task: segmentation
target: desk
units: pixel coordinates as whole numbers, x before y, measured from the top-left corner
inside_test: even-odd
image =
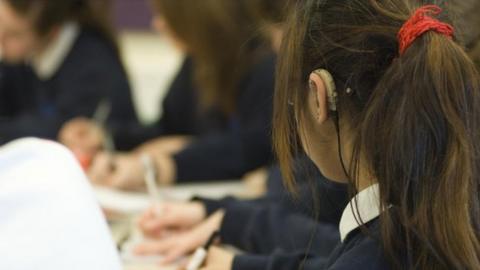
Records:
[[[101,205],[120,214],[114,219],[110,220],[110,225],[114,239],[117,243],[125,240],[126,235],[131,235],[133,229],[134,217],[150,205],[151,201],[147,194],[143,193],[123,192],[115,191],[103,188],[96,188],[95,191],[98,199]],[[250,190],[248,185],[241,181],[230,181],[226,182],[222,182],[195,184],[184,184],[171,187],[167,187],[161,188],[160,193],[164,200],[182,201],[189,200],[192,196],[197,195],[208,198],[215,199],[230,195],[241,197],[249,197],[254,191]],[[157,265],[153,265],[126,263],[124,270],[177,270],[176,266],[162,267]]]
[[[139,265],[128,265],[124,267],[124,270],[176,270],[179,268],[173,267],[163,267],[157,266]]]

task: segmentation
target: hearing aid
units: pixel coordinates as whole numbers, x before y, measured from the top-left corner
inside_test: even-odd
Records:
[[[331,112],[337,112],[337,104],[338,94],[336,90],[336,86],[332,76],[330,72],[324,69],[318,69],[314,71],[313,72],[313,73],[319,76],[324,82],[326,89],[327,93],[327,97],[328,107]]]

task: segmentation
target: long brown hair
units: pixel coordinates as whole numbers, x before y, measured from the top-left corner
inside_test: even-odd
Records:
[[[250,10],[255,18],[261,22],[271,24],[280,24],[284,23],[290,10],[290,8],[294,6],[294,0],[249,0],[249,6]]]
[[[249,0],[204,0],[200,1],[182,0],[153,0],[155,11],[162,15],[171,29],[178,38],[187,44],[189,52],[194,61],[194,74],[196,82],[200,89],[200,100],[203,107],[217,106],[223,111],[229,114],[235,110],[235,102],[238,92],[238,86],[247,69],[254,61],[256,54],[255,34],[256,26],[247,9],[246,3]]]
[[[45,37],[56,27],[68,21],[76,21],[83,27],[94,31],[101,35],[119,55],[119,52],[115,32],[112,25],[111,0],[6,0],[11,7],[18,13],[31,19],[36,33],[39,37]]]
[[[480,158],[480,89],[479,76],[472,62],[458,41],[432,31],[422,36],[400,57],[396,33],[417,8],[426,3],[442,5],[443,1],[381,0],[300,0],[290,19],[279,62],[274,117],[274,145],[285,177],[291,186],[294,181],[291,164],[298,144],[298,132],[302,125],[300,116],[306,112],[309,73],[319,68],[327,69],[332,73],[339,92],[338,108],[340,121],[353,139],[352,158],[347,169],[353,187],[357,186],[360,162],[379,183],[381,207],[387,210],[380,216],[381,244],[394,269],[478,269],[480,265],[480,246],[478,233],[480,228],[479,174]],[[452,23],[445,11],[438,19]]]

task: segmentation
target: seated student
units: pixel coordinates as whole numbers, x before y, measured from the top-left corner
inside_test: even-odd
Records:
[[[2,257],[0,261],[0,269],[17,270],[30,270],[37,269],[60,270],[70,269],[79,270],[122,270],[119,258],[104,217],[96,201],[87,179],[73,156],[66,148],[51,142],[34,139],[23,139],[6,145],[0,148],[0,239],[0,253]]]
[[[479,224],[478,169],[479,159],[478,130],[480,123],[480,83],[476,68],[454,36],[454,28],[447,22],[448,14],[436,5],[444,1],[429,1],[432,5],[421,6],[425,1],[393,0],[384,2],[307,0],[300,2],[289,24],[279,68],[275,107],[274,135],[276,148],[285,176],[292,182],[292,144],[299,138],[304,149],[325,176],[335,181],[349,183],[356,195],[345,209],[339,226],[342,242],[328,260],[315,266],[306,264],[305,269],[477,269],[480,262]],[[215,247],[210,252],[203,270],[237,269],[238,257]]]
[[[270,127],[272,112],[272,103],[275,59],[269,48],[256,38],[256,28],[246,9],[244,1],[231,0],[219,1],[155,0],[154,4],[156,16],[154,25],[188,55],[182,68],[173,83],[163,104],[164,112],[162,118],[155,126],[148,130],[126,126],[123,130],[119,130],[113,135],[141,143],[152,139],[132,153],[115,155],[100,154],[96,159],[90,173],[91,177],[95,182],[121,188],[134,188],[142,185],[144,172],[141,157],[145,152],[156,162],[158,181],[163,184],[186,181],[219,180],[239,178],[248,172],[268,164],[271,160]],[[89,130],[96,130],[93,124]]]
[[[91,117],[103,106],[110,106],[110,112],[105,117],[110,122],[135,121],[135,115],[127,76],[121,62],[116,42],[107,18],[108,1],[102,0],[51,0],[47,1],[25,0],[0,0],[0,39],[3,59],[0,86],[0,143],[4,143],[16,138],[27,136],[33,136],[51,139],[56,139],[59,131],[63,124],[76,117]]]

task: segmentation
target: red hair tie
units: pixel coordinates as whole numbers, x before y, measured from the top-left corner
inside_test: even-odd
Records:
[[[449,24],[440,21],[435,18],[429,16],[427,14],[438,15],[443,11],[440,7],[436,5],[426,5],[416,10],[414,14],[407,20],[400,30],[398,34],[399,47],[399,51],[400,55],[403,55],[405,51],[417,38],[421,36],[425,33],[432,30],[436,32],[447,36],[453,39],[454,33],[454,28]]]

